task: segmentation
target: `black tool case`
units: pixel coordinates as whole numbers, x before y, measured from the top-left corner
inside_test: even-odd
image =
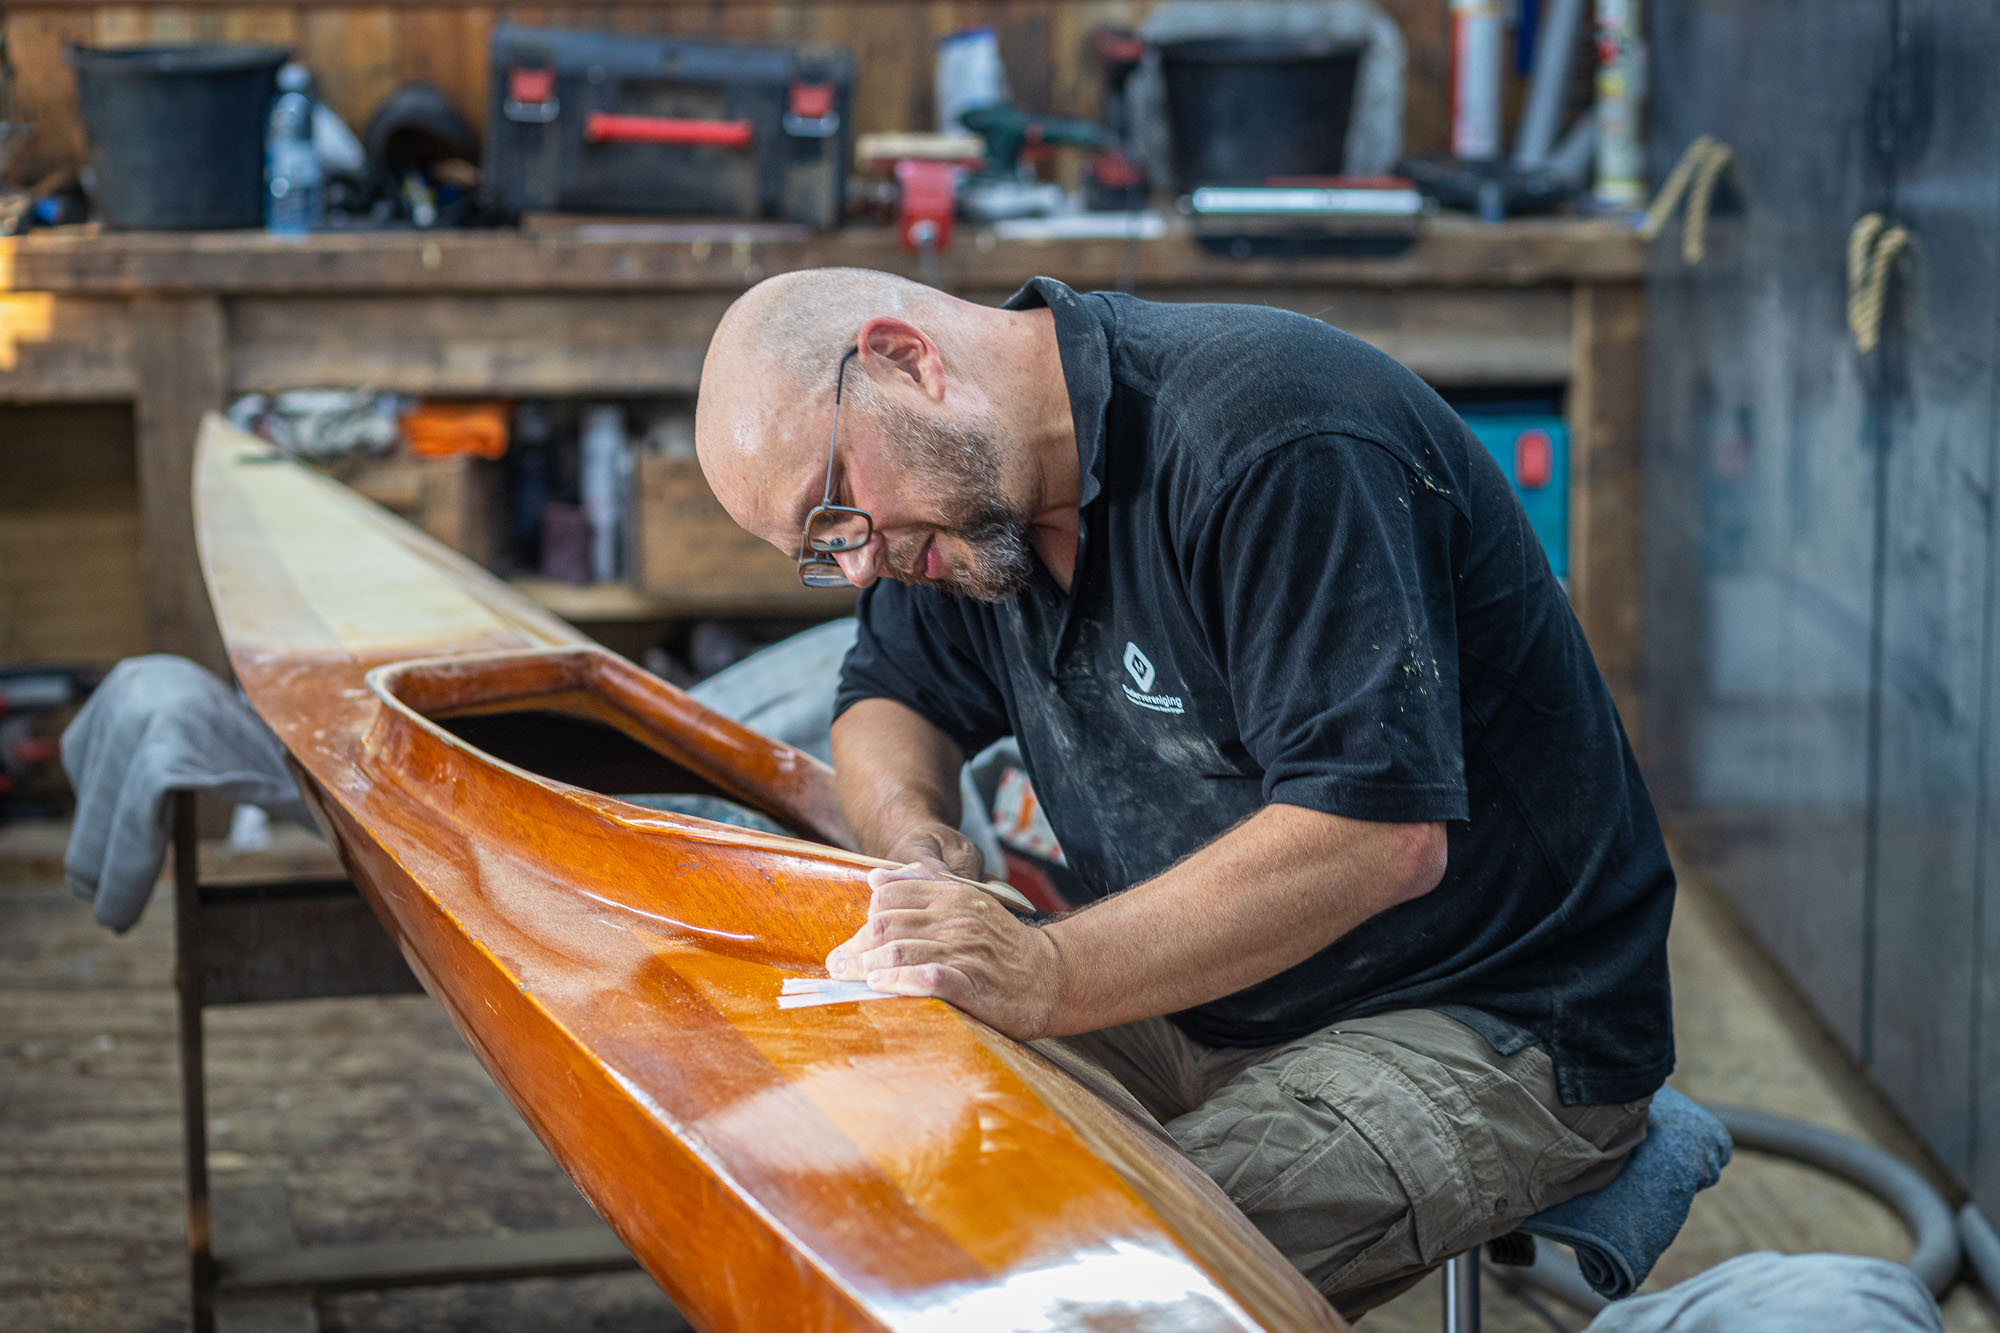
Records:
[[[850,107],[854,62],[850,50],[832,46],[795,47],[500,25],[491,35],[492,78],[481,197],[490,210],[509,216],[538,211],[633,213],[792,221],[826,229],[840,222],[851,144]]]

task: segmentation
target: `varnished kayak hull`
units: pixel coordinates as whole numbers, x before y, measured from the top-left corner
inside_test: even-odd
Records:
[[[900,999],[785,1010],[775,1002],[785,978],[822,975],[822,957],[866,917],[868,859],[851,853],[823,765],[715,715],[525,603],[501,584],[342,491],[211,418],[196,463],[197,525],[212,597],[239,681],[286,747],[342,858],[428,989],[533,1129],[677,1306],[705,1329],[1339,1328],[1334,1314],[1162,1138],[1108,1108],[1038,1053],[935,1001]],[[466,739],[549,717],[588,730],[584,756],[633,746],[692,791],[724,794],[802,831],[803,839],[760,834],[645,807],[548,775]]]

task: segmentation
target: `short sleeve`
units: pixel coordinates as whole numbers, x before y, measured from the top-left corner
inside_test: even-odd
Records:
[[[1196,615],[1227,678],[1245,747],[1264,772],[1264,799],[1359,819],[1396,823],[1467,818],[1457,664],[1454,553],[1464,542],[1464,516],[1451,497],[1380,444],[1347,436],[1322,434],[1267,450],[1222,481],[1199,528],[1189,585]]]
[[[968,757],[1011,731],[1001,690],[985,668],[965,617],[945,594],[882,580],[863,593],[857,606],[858,637],[844,662],[833,714],[837,717],[863,698],[886,698],[904,704],[949,734]]]

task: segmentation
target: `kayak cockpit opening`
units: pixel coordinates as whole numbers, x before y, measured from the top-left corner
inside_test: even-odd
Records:
[[[827,769],[821,762],[719,715],[672,686],[602,648],[584,647],[444,658],[393,664],[370,672],[367,683],[395,716],[447,737],[479,759],[634,804],[782,835],[845,846],[847,839]]]
[[[615,726],[555,701],[543,706],[529,706],[516,710],[434,715],[432,721],[473,748],[532,774],[650,808],[690,815],[791,837],[801,834],[770,812],[757,808]]]

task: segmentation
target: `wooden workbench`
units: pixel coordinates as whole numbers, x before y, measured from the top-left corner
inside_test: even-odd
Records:
[[[124,400],[135,405],[149,642],[218,665],[222,662],[195,561],[187,495],[196,420],[237,393],[342,385],[434,395],[691,395],[708,338],[723,309],[747,286],[775,272],[839,263],[923,276],[884,228],[812,236],[787,227],[665,227],[608,223],[516,232],[329,234],[299,240],[248,233],[182,235],[48,232],[0,242],[0,404]],[[1123,286],[1147,298],[1253,301],[1312,313],[1377,344],[1441,387],[1516,385],[1562,387],[1572,433],[1571,596],[1600,664],[1633,724],[1640,681],[1641,440],[1644,318],[1641,246],[1628,227],[1608,221],[1530,220],[1492,226],[1439,218],[1413,248],[1397,257],[1238,261],[1208,255],[1177,232],[1155,241],[1019,242],[963,230],[938,269],[943,286],[971,299],[998,300],[1035,273],[1084,289]]]

